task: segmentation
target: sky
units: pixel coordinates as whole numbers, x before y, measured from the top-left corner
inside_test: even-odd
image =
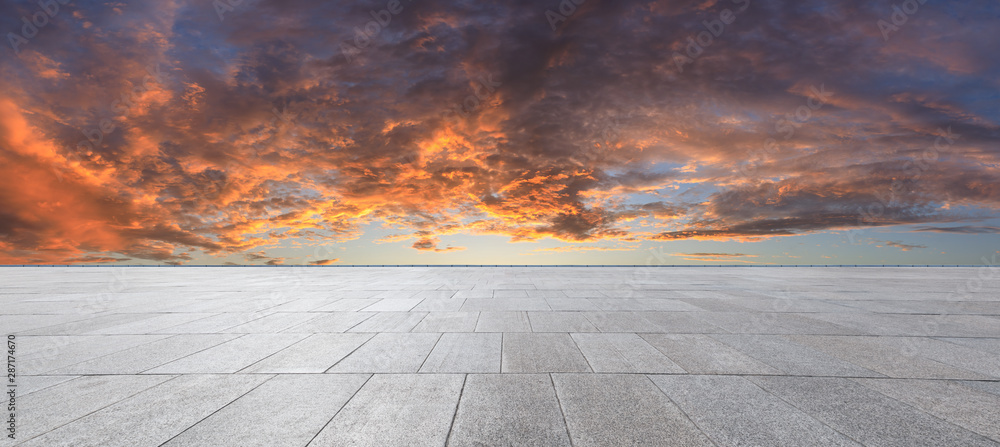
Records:
[[[296,264],[994,264],[1000,249],[1000,70],[1000,3],[986,0],[961,1],[573,0],[409,0],[331,1],[282,0],[38,1],[0,0],[0,201],[0,264]]]

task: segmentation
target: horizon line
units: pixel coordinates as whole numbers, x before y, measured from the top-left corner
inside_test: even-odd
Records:
[[[201,268],[222,267],[296,267],[319,268],[329,267],[338,268],[354,268],[447,267],[472,268],[499,267],[519,267],[526,268],[549,267],[570,268],[574,267],[593,268],[628,267],[632,268],[645,267],[668,268],[710,268],[737,267],[760,268],[789,268],[793,267],[814,268],[835,267],[839,268],[906,267],[920,268],[937,267],[980,267],[980,264],[779,264],[707,264],[703,265],[685,264],[659,264],[647,265],[611,264],[607,265],[593,264],[442,264],[355,264],[333,265],[289,264],[266,265],[256,264],[203,264],[181,265],[159,264],[123,264],[119,265],[103,264],[0,264],[0,267],[12,268],[17,267],[185,267]]]

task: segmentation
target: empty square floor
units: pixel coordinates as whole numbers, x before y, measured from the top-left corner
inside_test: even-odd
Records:
[[[97,447],[120,446],[615,446],[619,445],[688,446],[1000,446],[1000,275],[989,268],[889,268],[367,267],[0,267],[0,330],[6,338],[14,377],[6,388],[15,406],[14,439],[5,436],[2,445]]]

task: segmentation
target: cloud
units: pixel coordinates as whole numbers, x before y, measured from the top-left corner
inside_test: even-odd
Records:
[[[255,262],[282,262],[266,252],[282,244],[302,250],[349,241],[396,243],[413,239],[412,250],[446,252],[465,248],[438,245],[445,235],[501,236],[514,243],[551,239],[574,244],[634,244],[642,241],[707,240],[755,241],[854,228],[920,225],[917,231],[988,234],[995,228],[968,226],[1000,210],[1000,117],[990,101],[1000,74],[989,43],[1000,39],[996,4],[968,1],[919,10],[920,25],[908,25],[886,43],[873,23],[888,12],[872,2],[808,0],[792,8],[770,0],[755,1],[705,53],[679,72],[671,57],[723,7],[712,2],[687,5],[641,0],[589,3],[553,32],[539,3],[526,2],[483,3],[436,0],[409,5],[352,61],[339,50],[370,17],[368,6],[346,2],[247,2],[221,20],[201,2],[179,0],[105,6],[81,2],[0,64],[0,263],[83,262],[90,256],[170,263],[235,256]],[[19,18],[30,11],[21,3],[0,4],[0,29],[20,30]],[[820,108],[812,108],[818,87],[833,93]]]
[[[250,263],[257,261],[264,261],[264,265],[278,265],[283,264],[286,258],[280,257],[274,257],[269,255],[263,251],[256,252],[246,253],[242,256]]]
[[[741,257],[758,257],[758,255],[753,255],[738,253],[674,253],[673,256],[696,257],[722,258]]]
[[[564,246],[541,248],[533,250],[533,252],[570,252],[593,251],[631,251],[636,249],[637,247],[633,246],[623,247],[590,246],[583,245],[571,245],[567,246]]]
[[[309,264],[314,265],[330,265],[339,262],[339,258],[334,258],[336,259],[326,259],[322,260],[310,261]]]
[[[673,253],[672,256],[680,257],[687,261],[721,261],[741,263],[752,263],[752,260],[744,259],[742,258],[755,258],[759,255],[737,253]]]
[[[74,258],[68,259],[64,261],[69,264],[86,263],[105,263],[122,262],[126,262],[132,260],[129,258],[121,258],[101,256],[83,256],[85,257]]]
[[[954,227],[920,227],[914,230],[918,232],[932,232],[945,233],[968,234],[996,234],[1000,233],[1000,227],[986,226],[956,226]]]
[[[893,247],[901,249],[903,251],[909,251],[914,249],[918,249],[927,248],[927,246],[923,245],[918,245],[906,244],[901,242],[891,241],[886,241],[884,247]],[[876,245],[880,248],[884,245]]]
[[[448,246],[444,248],[438,248],[440,240],[436,238],[421,238],[412,245],[412,248],[422,251],[443,252],[458,251],[465,250],[465,247],[458,247]]]

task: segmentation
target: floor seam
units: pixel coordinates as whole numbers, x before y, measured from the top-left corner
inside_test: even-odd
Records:
[[[171,441],[212,416],[226,408],[233,403],[245,396],[276,377],[278,376],[275,374],[248,390],[214,411],[170,438],[159,445],[159,447],[162,447]]]

